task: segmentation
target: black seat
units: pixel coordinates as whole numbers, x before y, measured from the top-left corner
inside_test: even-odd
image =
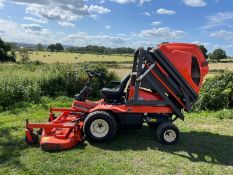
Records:
[[[101,91],[102,94],[104,99],[108,101],[116,101],[122,99],[123,96],[125,95],[124,90],[126,87],[127,83],[129,80],[131,76],[130,74],[124,78],[116,88],[103,88]]]

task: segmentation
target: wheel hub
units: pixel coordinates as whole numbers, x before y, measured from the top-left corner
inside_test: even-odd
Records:
[[[165,131],[164,136],[164,140],[168,142],[172,142],[175,141],[176,137],[176,135],[175,131],[170,129],[170,130]]]
[[[109,126],[107,122],[105,120],[101,119],[97,119],[93,121],[90,128],[91,133],[96,137],[100,138],[106,136],[109,131]]]

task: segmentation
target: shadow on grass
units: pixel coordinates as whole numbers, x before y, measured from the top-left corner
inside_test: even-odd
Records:
[[[233,166],[233,137],[229,136],[221,135],[208,132],[198,132],[194,131],[181,133],[180,140],[176,145],[162,145],[157,141],[155,139],[155,131],[150,129],[144,125],[141,130],[133,131],[120,131],[116,139],[109,143],[95,144],[91,144],[102,149],[118,151],[125,150],[143,150],[152,149],[173,154],[188,159],[193,162],[202,162],[218,164],[224,165],[228,165]]]
[[[170,146],[162,145],[155,140],[155,131],[143,126],[142,130],[135,130],[127,131],[121,130],[113,141],[109,143],[91,144],[104,150],[122,151],[123,150],[134,150],[136,151],[152,149],[176,155],[189,160],[193,162],[202,162],[233,166],[233,137],[231,136],[221,135],[213,133],[207,132],[200,132],[194,131],[181,133],[181,137],[179,142],[175,145]],[[0,128],[0,165],[9,163],[14,166],[21,167],[22,169],[26,168],[20,163],[20,157],[24,149],[28,148],[23,139],[18,136],[16,136],[12,133],[17,132],[17,128]],[[86,144],[81,145],[77,145],[74,149],[80,150],[85,149]]]
[[[10,165],[16,166],[24,169],[24,165],[22,165],[20,159],[19,161],[19,157],[21,156],[21,151],[25,149],[26,147],[26,145],[22,139],[15,136],[11,133],[17,132],[17,128],[0,128],[0,165],[3,164],[10,163]],[[1,127],[1,123],[0,125]]]
[[[12,133],[16,132],[20,128],[15,127],[11,128],[0,128],[0,165],[3,164],[8,164],[14,166],[21,167],[19,168],[27,170],[21,162],[20,158],[22,155],[22,151],[29,148],[34,148],[41,149],[39,145],[39,144],[32,146],[27,145],[24,139],[21,135],[17,136],[16,136]],[[81,144],[79,144],[75,147],[73,149],[81,150],[85,148],[87,144],[85,143]],[[59,153],[62,151],[43,151],[46,152],[55,153]],[[61,152],[65,152],[70,150],[65,150]],[[0,123],[0,127],[2,125],[1,121]]]

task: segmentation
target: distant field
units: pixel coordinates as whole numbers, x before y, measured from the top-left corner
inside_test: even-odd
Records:
[[[128,74],[131,70],[132,64],[128,63],[133,60],[133,56],[127,55],[102,55],[92,54],[72,53],[60,52],[56,53],[50,52],[32,52],[31,51],[30,56],[31,61],[36,61],[38,60],[47,63],[53,63],[57,62],[64,63],[72,63],[93,62],[116,62],[120,63],[117,68],[113,67],[112,66],[111,70],[116,72],[120,77],[122,77]],[[228,59],[221,63],[210,63],[209,66],[211,73],[207,76],[211,76],[218,73],[214,71],[225,70],[229,70],[233,71],[233,59]]]
[[[225,69],[229,70],[232,70],[233,72],[233,62],[223,63],[225,62],[221,63],[210,63],[209,66],[210,70],[227,70]]]
[[[91,62],[107,62],[105,61],[112,62],[112,61],[119,62],[125,62],[132,61],[132,56],[124,55],[105,55],[89,54],[75,53],[57,52],[59,53],[53,52],[30,52],[30,60],[33,61],[37,61],[37,60],[48,63],[53,63],[57,62],[64,63],[72,63]]]

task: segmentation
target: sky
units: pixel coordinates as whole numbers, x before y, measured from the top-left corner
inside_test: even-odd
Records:
[[[62,44],[75,46],[98,45],[109,47],[129,47],[136,48],[141,46],[148,47],[153,47],[162,42],[185,42],[205,45],[210,52],[219,47],[226,50],[228,55],[233,56],[233,0],[0,0],[0,38],[6,41],[13,42],[19,42],[33,44],[41,43],[46,44],[61,42]]]

